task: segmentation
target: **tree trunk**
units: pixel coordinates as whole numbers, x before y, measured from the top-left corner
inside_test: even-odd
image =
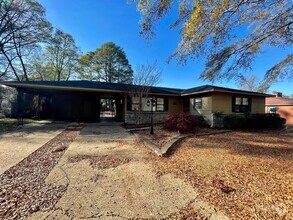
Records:
[[[59,70],[57,73],[57,81],[61,81],[61,72]]]
[[[3,49],[1,50],[4,55],[6,58],[9,64],[9,65],[13,71],[14,74],[17,80],[17,81],[21,81],[20,80],[19,76],[18,76],[16,71],[12,63],[12,62],[8,56]]]
[[[13,37],[14,47],[16,51],[16,53],[19,59],[23,70],[24,76],[26,81],[29,81],[25,65],[23,61],[22,56],[19,50],[20,50],[20,47],[17,47],[17,43],[16,42],[14,33],[13,32]]]

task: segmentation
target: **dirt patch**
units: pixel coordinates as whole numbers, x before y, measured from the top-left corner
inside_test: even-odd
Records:
[[[95,169],[105,169],[114,168],[127,163],[130,162],[130,159],[116,156],[104,155],[100,156],[84,155],[76,155],[78,156],[71,157],[67,160],[71,163],[75,163],[84,160],[89,160],[90,162],[90,166]]]
[[[107,140],[102,140],[102,142],[107,143],[112,143],[110,144],[115,143],[117,143],[117,147],[119,147],[124,146],[129,144],[129,142],[124,140],[115,140],[115,142],[112,141],[114,140],[109,140],[105,139]]]
[[[157,171],[157,175],[160,176],[170,173],[174,174],[178,177],[187,181],[199,192],[199,196],[205,201],[213,205],[218,209],[222,210],[233,219],[292,219],[293,204],[292,199],[293,190],[292,186],[293,174],[293,134],[279,134],[259,132],[260,133],[244,132],[232,132],[230,133],[213,135],[187,139],[180,144],[170,157],[164,158],[159,158],[148,152],[149,158],[149,162],[156,168],[161,167]]]
[[[212,181],[213,186],[220,189],[223,192],[227,194],[229,194],[236,191],[235,189],[226,185],[225,184],[223,180],[216,179]]]
[[[165,218],[166,220],[169,219],[178,219],[191,220],[208,219],[206,215],[200,213],[197,207],[195,207],[192,203],[183,208],[178,212],[170,214],[170,215]]]
[[[0,177],[0,219],[23,219],[32,213],[47,208],[53,207],[67,189],[67,186],[54,186],[45,184],[45,180],[48,175],[61,158],[67,148],[73,141],[79,133],[78,129],[74,130],[66,130],[61,133],[24,159],[20,162],[3,173]]]
[[[90,179],[94,182],[96,182],[100,180],[105,178],[105,176],[100,174],[96,174]]]

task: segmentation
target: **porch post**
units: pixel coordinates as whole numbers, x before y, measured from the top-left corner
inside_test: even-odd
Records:
[[[37,111],[37,119],[41,120],[40,119],[40,109],[41,99],[39,94],[38,93],[38,98]]]
[[[100,121],[101,117],[100,118],[101,110],[101,99],[98,95],[97,100],[97,105],[98,111],[97,116],[97,120]]]
[[[18,126],[23,126],[23,91],[22,91],[19,89],[17,89],[17,112],[18,110],[17,116],[18,122]]]

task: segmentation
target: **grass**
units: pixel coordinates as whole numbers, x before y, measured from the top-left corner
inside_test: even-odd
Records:
[[[18,127],[18,121],[17,119],[7,118],[3,118],[1,119],[0,120],[0,135],[1,133],[5,133],[7,132],[16,130]],[[23,120],[24,124],[27,124],[35,122],[35,120],[31,119],[25,119]]]

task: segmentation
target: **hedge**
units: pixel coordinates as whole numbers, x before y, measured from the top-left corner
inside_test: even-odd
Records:
[[[242,115],[231,115],[225,116],[223,120],[224,126],[225,128],[234,129],[259,129],[268,128],[273,129],[282,128],[284,125],[286,121],[283,117],[282,119],[278,114],[246,114]]]

